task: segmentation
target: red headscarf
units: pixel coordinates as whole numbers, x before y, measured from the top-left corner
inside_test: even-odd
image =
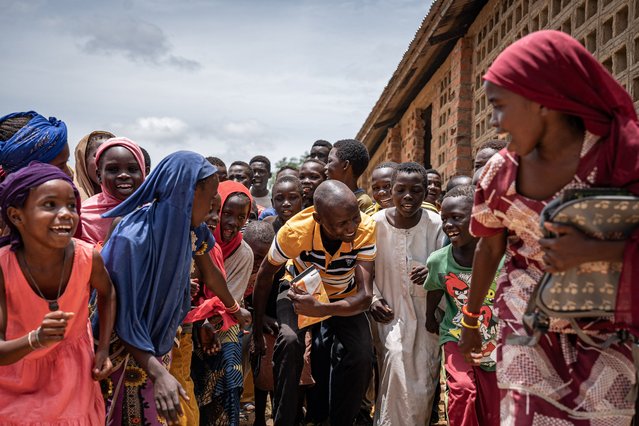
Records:
[[[522,38],[505,49],[494,62],[485,75],[484,79],[553,110],[580,117],[589,132],[602,137],[597,162],[597,186],[625,188],[635,194],[639,194],[639,126],[632,100],[626,91],[594,57],[577,41],[565,33],[554,31],[539,31]],[[633,288],[633,282],[639,282],[639,230],[628,240],[625,251],[623,271],[618,291],[616,321],[630,327],[639,336],[639,291]]]
[[[249,200],[249,205],[252,205],[252,198],[248,189],[244,185],[234,181],[227,180],[219,184],[218,191],[221,197],[221,210],[223,211],[225,203],[230,196],[235,193],[241,193],[246,195]],[[240,231],[230,242],[225,242],[222,240],[221,231],[222,226],[221,219],[222,214],[220,214],[220,223],[215,230],[214,235],[216,242],[222,250],[224,259],[228,258],[240,246],[243,236]]]

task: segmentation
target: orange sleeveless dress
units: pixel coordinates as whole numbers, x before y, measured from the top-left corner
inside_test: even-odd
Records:
[[[77,426],[102,425],[105,421],[105,409],[98,382],[92,379],[94,356],[93,341],[88,320],[88,305],[90,289],[89,280],[91,272],[93,247],[85,242],[75,239],[75,251],[70,279],[58,302],[61,310],[75,313],[75,317],[69,321],[64,340],[50,347],[32,352],[14,364],[0,367],[0,425]],[[6,341],[21,337],[39,326],[45,314],[49,312],[48,303],[36,294],[26,280],[19,266],[15,253],[10,251],[9,246],[0,247],[0,265],[4,277],[7,313]]]

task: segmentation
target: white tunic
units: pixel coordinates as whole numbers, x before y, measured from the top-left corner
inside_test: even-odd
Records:
[[[440,371],[440,350],[437,335],[429,333],[425,328],[426,312],[426,292],[421,285],[413,284],[410,279],[410,272],[414,263],[425,264],[429,254],[442,246],[443,236],[440,217],[435,213],[423,209],[421,220],[415,227],[408,229],[399,229],[392,226],[386,217],[386,209],[375,213],[377,254],[375,264],[374,299],[383,298],[393,310],[395,319],[387,325],[371,321],[377,350],[380,375],[380,384],[374,419],[376,425],[413,425],[420,426],[429,424],[433,398]]]

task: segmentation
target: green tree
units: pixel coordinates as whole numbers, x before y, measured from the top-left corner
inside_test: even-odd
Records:
[[[299,169],[303,163],[309,156],[309,152],[305,151],[301,156],[295,157],[284,157],[276,162],[273,171],[272,175],[269,181],[269,188],[273,188],[272,187],[275,181],[276,175],[278,170],[285,166],[291,166],[295,167]]]

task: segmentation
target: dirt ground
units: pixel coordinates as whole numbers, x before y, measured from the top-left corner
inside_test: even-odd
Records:
[[[442,390],[439,406],[439,422],[435,423],[431,423],[431,425],[441,426],[445,426],[447,425],[444,400],[445,396],[444,392]],[[249,411],[243,410],[247,417],[247,419],[240,422],[240,426],[253,426],[254,415],[253,411]],[[273,426],[273,421],[271,418],[270,408],[267,409],[267,426]],[[442,388],[445,388],[445,381],[442,385]],[[266,406],[270,407],[270,403]]]

